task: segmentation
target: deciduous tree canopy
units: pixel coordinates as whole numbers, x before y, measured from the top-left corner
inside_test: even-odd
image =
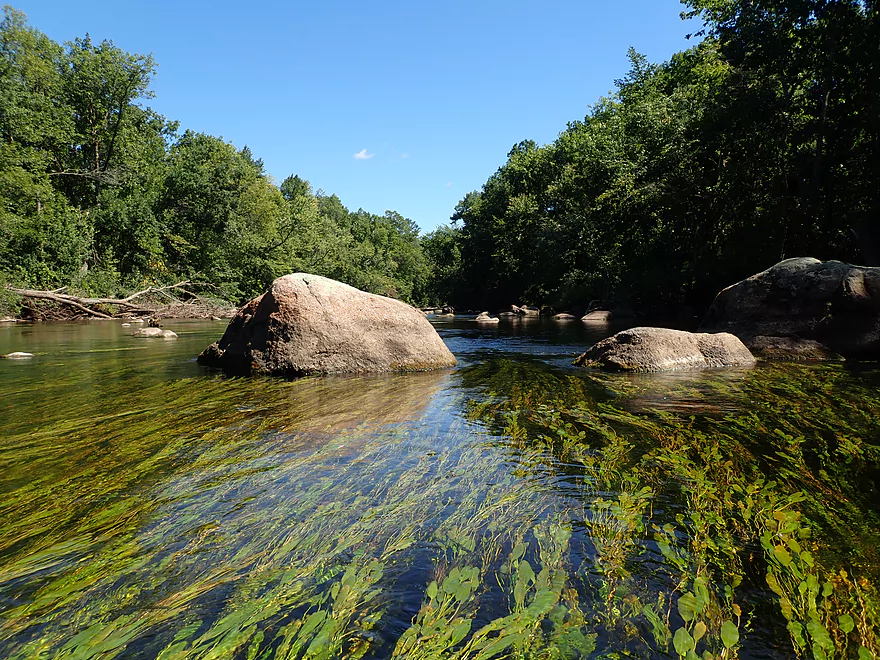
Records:
[[[874,2],[855,0],[685,0],[686,14],[703,20],[699,44],[657,65],[631,49],[629,73],[580,120],[571,122],[551,145],[520,141],[481,190],[467,194],[455,208],[451,224],[422,237],[413,222],[390,210],[382,216],[346,209],[336,196],[313,191],[307,180],[293,175],[277,186],[247,147],[239,149],[219,138],[184,130],[147,107],[154,68],[152,57],[125,53],[110,42],[95,43],[87,36],[61,46],[27,24],[23,14],[7,7],[0,28],[0,278],[25,287],[75,286],[84,292],[104,295],[180,280],[211,282],[228,298],[238,301],[259,291],[280,274],[301,270],[332,277],[367,290],[411,301],[485,309],[515,302],[579,307],[596,298],[660,309],[706,304],[719,289],[785,257],[806,255],[880,264],[880,18]]]
[[[6,6],[0,26],[0,278],[20,286],[50,289],[66,285],[96,295],[114,295],[151,284],[184,280],[208,282],[225,298],[239,301],[261,291],[277,276],[299,270],[329,276],[370,291],[417,302],[426,296],[429,267],[421,249],[418,228],[412,221],[390,210],[382,216],[346,209],[337,197],[313,192],[308,181],[292,175],[278,187],[247,147],[239,149],[217,137],[185,130],[147,107],[155,64],[151,57],[126,53],[109,42],[95,43],[87,36],[61,46],[27,24],[24,14]]]
[[[687,0],[689,15],[704,20],[703,41],[659,65],[631,50],[629,71],[610,96],[599,100],[584,119],[570,123],[553,144],[539,146],[528,140],[513,147],[506,162],[481,188],[462,199],[453,215],[455,243],[462,267],[445,280],[457,299],[476,306],[522,301],[566,306],[611,298],[657,307],[706,303],[720,288],[787,257],[804,255],[878,263],[880,250],[880,18],[873,2],[822,0],[747,2],[740,0]]]

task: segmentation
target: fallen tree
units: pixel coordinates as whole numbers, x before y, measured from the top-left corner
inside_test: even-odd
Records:
[[[149,316],[154,318],[187,317],[208,317],[216,315],[227,315],[234,310],[230,306],[206,300],[187,288],[194,285],[188,281],[182,281],[175,284],[147,288],[122,298],[99,298],[80,296],[67,293],[67,287],[50,291],[26,289],[5,285],[6,291],[27,300],[36,301],[45,301],[69,309],[71,313],[41,313],[33,304],[28,308],[29,316],[36,318],[77,318],[86,317],[110,319],[115,318],[128,318]]]

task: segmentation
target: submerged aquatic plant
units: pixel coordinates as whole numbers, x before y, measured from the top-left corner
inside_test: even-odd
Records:
[[[371,399],[356,379],[308,379],[292,382],[199,378],[171,380],[133,389],[122,379],[106,382],[101,399],[80,415],[51,415],[35,426],[14,418],[0,448],[0,653],[9,658],[110,658],[134,655],[179,660],[201,658],[411,658],[430,659],[671,657],[736,658],[742,648],[805,658],[880,657],[879,514],[870,487],[880,465],[876,420],[880,410],[873,373],[852,375],[839,366],[776,365],[733,376],[706,374],[670,379],[600,376],[552,369],[539,363],[501,358],[458,371],[455,389],[440,375],[378,381]]]

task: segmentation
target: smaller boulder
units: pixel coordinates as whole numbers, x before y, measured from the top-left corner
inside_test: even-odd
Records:
[[[581,319],[584,323],[595,324],[608,324],[612,319],[613,315],[611,311],[603,310],[593,310],[584,315]]]
[[[152,338],[175,339],[179,336],[171,330],[163,330],[162,328],[154,327],[148,327],[137,330],[132,336],[140,338]]]
[[[571,314],[567,313],[558,313],[560,314],[555,314],[552,318],[557,321],[569,321],[576,320],[577,317]]]
[[[663,328],[638,327],[622,331],[611,337],[599,342],[575,360],[574,365],[597,367],[612,371],[649,372],[755,365],[755,358],[737,337],[728,333],[695,333]]]
[[[477,315],[475,320],[479,323],[484,323],[488,324],[499,323],[501,319],[497,318],[491,317],[488,312],[484,311]]]
[[[537,317],[540,315],[540,311],[538,308],[530,306],[523,306],[519,308],[521,309],[520,314],[526,317]]]
[[[34,357],[34,354],[25,352],[14,352],[1,356],[6,359],[19,360],[30,359]]]

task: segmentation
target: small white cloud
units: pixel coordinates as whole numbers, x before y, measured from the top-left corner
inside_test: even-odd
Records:
[[[400,160],[406,159],[410,156],[409,155],[408,153],[404,153],[400,154]]]
[[[454,184],[450,181],[448,181],[445,185],[446,188],[451,188],[453,185]]]
[[[366,148],[358,152],[353,155],[354,159],[359,160],[365,160],[373,158],[376,155],[373,153],[368,153]]]

